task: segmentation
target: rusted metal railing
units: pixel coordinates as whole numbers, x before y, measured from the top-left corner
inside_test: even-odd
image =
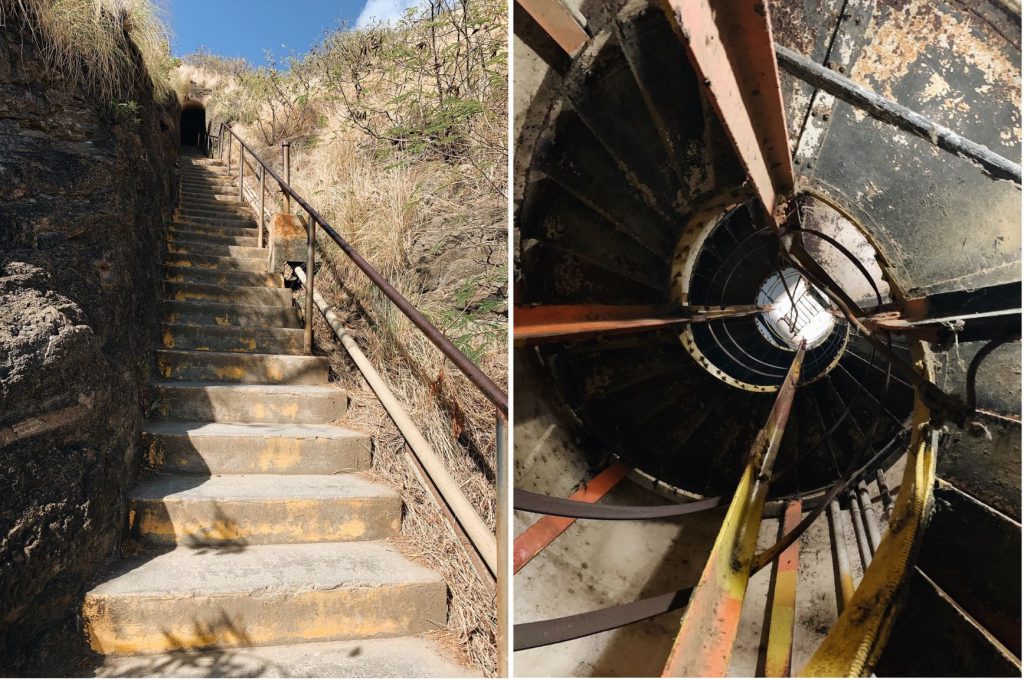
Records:
[[[239,197],[243,202],[246,155],[252,159],[259,183],[260,243],[262,247],[267,176],[276,182],[282,195],[282,209],[290,215],[292,199],[307,215],[307,258],[304,270],[306,296],[304,301],[305,321],[304,345],[308,353],[312,347],[312,322],[315,288],[315,254],[316,232],[318,226],[370,280],[478,390],[495,408],[497,515],[497,559],[490,561],[496,579],[498,671],[501,676],[507,675],[507,639],[508,602],[506,593],[508,554],[508,480],[506,471],[508,402],[507,394],[460,350],[384,277],[371,266],[290,184],[290,143],[282,143],[283,178],[226,124],[221,124],[218,139],[218,156],[223,160],[226,153],[227,172],[231,174],[234,140],[238,145],[238,163]],[[483,554],[484,548],[472,540],[475,549]]]

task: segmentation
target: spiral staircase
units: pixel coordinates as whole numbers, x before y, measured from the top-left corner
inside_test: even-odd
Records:
[[[591,466],[609,454],[647,489],[699,511],[729,506],[699,583],[678,583],[685,596],[645,615],[686,608],[664,675],[725,675],[737,634],[740,603],[750,575],[771,565],[776,607],[789,545],[821,514],[831,522],[838,616],[814,643],[817,651],[803,669],[789,666],[793,632],[761,643],[761,673],[1020,676],[1020,168],[1015,182],[873,117],[828,92],[755,59],[776,42],[980,142],[992,155],[1020,158],[1018,101],[1001,77],[1019,80],[1019,26],[1003,4],[890,4],[859,1],[769,3],[763,32],[741,3],[584,2],[580,7],[524,0],[516,5],[517,69],[544,74],[519,109],[516,166],[516,334],[520,355],[544,367]],[[578,507],[517,490],[517,509],[568,517],[594,517]],[[766,521],[789,539],[755,555],[753,542]],[[747,118],[759,148],[744,147],[736,111]],[[853,546],[835,525],[853,522]],[[545,644],[571,639],[571,634],[551,634]],[[857,585],[847,563],[859,558]],[[617,626],[644,619],[623,614]],[[983,49],[988,69],[976,68]]]

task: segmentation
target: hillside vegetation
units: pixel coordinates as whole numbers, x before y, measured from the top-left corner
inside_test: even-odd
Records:
[[[119,103],[129,95],[138,79],[140,66],[153,83],[154,93],[161,97],[170,93],[169,76],[171,60],[167,27],[157,5],[150,0],[0,0],[0,24],[16,19],[22,22],[41,49],[52,73],[61,75],[72,84],[102,96],[114,104]]]
[[[258,67],[202,51],[185,58],[170,74],[181,100],[204,103],[212,135],[220,123],[229,123],[261,157],[281,168],[281,142],[291,142],[291,184],[377,269],[499,385],[507,385],[507,4],[502,0],[436,0],[397,23],[353,31],[340,26],[306,54],[291,54]],[[364,349],[490,525],[494,527],[494,408],[355,267],[329,238],[319,234],[317,288],[346,315]],[[402,490],[408,504],[403,529],[406,552],[445,575],[452,593],[449,633],[475,664],[494,672],[494,591],[480,582],[450,530],[409,469],[403,439],[319,316],[316,320],[318,345],[330,352],[337,379],[353,392],[353,416],[367,432],[375,433],[374,473]]]

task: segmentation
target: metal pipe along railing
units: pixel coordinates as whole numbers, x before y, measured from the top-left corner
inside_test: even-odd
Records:
[[[497,575],[498,571],[497,541],[473,506],[463,493],[458,483],[446,470],[442,461],[419,430],[390,389],[344,326],[340,318],[318,291],[313,291],[311,296],[330,327],[386,409],[421,464],[442,494],[458,521],[485,562],[492,574]],[[302,267],[296,267],[295,272],[301,283],[310,291],[307,281],[307,274]],[[504,447],[499,444],[498,453],[503,454]],[[498,469],[500,475],[502,467],[499,460]]]
[[[504,416],[508,414],[508,396],[437,328],[355,250],[325,219],[280,176],[244,143],[229,126],[222,124],[221,130],[238,140],[240,145],[253,157],[278,184],[284,194],[295,201],[310,216],[353,262],[399,309],[477,388]],[[284,151],[284,160],[288,161],[289,153]]]

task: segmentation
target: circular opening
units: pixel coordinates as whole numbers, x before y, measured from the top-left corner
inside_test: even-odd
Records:
[[[758,292],[756,302],[760,306],[770,306],[770,310],[761,314],[756,325],[762,336],[774,345],[783,349],[797,349],[802,341],[806,341],[806,348],[811,349],[825,343],[835,324],[835,309],[826,296],[812,284],[808,283],[796,269],[788,268],[768,277],[762,284]]]

